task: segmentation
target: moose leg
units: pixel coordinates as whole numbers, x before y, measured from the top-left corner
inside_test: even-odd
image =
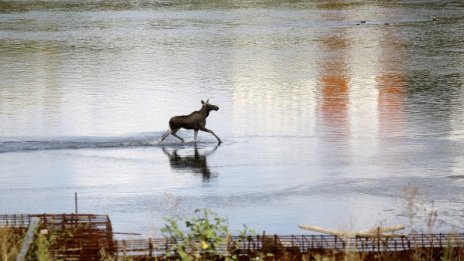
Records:
[[[169,136],[170,133],[171,135],[171,131],[169,128],[162,136],[162,137],[159,141],[160,144],[165,138]]]
[[[222,142],[220,139],[213,131],[206,128],[202,128],[201,130],[205,132],[211,133],[211,134],[215,136],[218,141],[219,144],[223,143]]]
[[[194,140],[196,143],[197,139],[198,131],[200,130],[196,129],[194,131]]]
[[[179,129],[172,131],[171,134],[175,137],[181,140],[182,143],[184,143],[184,142],[183,138],[182,138],[176,134],[178,130]]]

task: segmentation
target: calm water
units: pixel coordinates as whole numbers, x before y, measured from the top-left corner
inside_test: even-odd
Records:
[[[176,214],[190,216],[194,209],[207,207],[229,219],[230,228],[237,231],[244,223],[258,231],[265,230],[269,233],[309,233],[296,227],[302,223],[337,229],[365,229],[381,224],[406,224],[408,229],[425,229],[425,216],[435,210],[438,215],[435,232],[464,226],[464,4],[460,1],[377,1],[373,4],[345,1],[324,1],[263,4],[259,2],[154,2],[136,1],[75,3],[70,1],[15,2],[3,1],[0,7],[0,213],[61,213],[74,211],[74,192],[79,193],[79,212],[109,214],[117,231],[157,235],[164,216]],[[213,136],[200,132],[198,144],[194,145],[192,131],[179,132],[189,142],[181,144],[171,137],[163,146],[156,142],[164,131],[171,116],[185,114],[201,108],[200,100],[208,98],[221,109],[210,114],[207,125],[225,142],[218,147]]]

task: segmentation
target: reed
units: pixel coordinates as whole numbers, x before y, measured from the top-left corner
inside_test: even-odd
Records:
[[[0,227],[0,261],[4,261],[15,260],[18,253],[19,253],[20,245],[22,237],[17,233],[15,233],[14,229],[9,227]]]
[[[25,232],[23,229],[12,227],[0,227],[0,261],[15,261],[20,251],[21,245],[23,241]],[[49,261],[52,260],[57,260],[53,255],[53,251],[50,250],[54,242],[53,237],[55,235],[44,235],[37,233],[31,245],[30,250],[25,260]]]

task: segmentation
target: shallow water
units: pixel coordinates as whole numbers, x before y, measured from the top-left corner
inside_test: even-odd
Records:
[[[228,218],[231,228],[236,231],[244,224],[269,233],[306,233],[295,226],[304,223],[330,228],[364,229],[383,224],[403,223],[410,228],[426,229],[424,219],[431,210],[438,213],[435,231],[463,226],[464,166],[464,5],[458,1],[445,3],[433,1],[365,4],[354,2],[279,3],[163,2],[89,2],[82,4],[65,1],[51,2],[0,2],[0,208],[2,213],[61,213],[74,211],[74,191],[79,194],[79,212],[110,214],[115,231],[156,235],[163,223],[162,217],[175,214],[191,216],[194,209],[207,207]],[[219,106],[220,110],[211,112],[207,125],[225,142],[217,147],[214,137],[206,133],[199,133],[200,141],[195,145],[192,131],[178,132],[189,142],[180,145],[172,136],[162,145],[157,144],[171,116],[185,114],[200,108],[202,99]]]

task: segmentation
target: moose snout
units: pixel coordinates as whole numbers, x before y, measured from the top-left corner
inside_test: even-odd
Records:
[[[214,108],[215,111],[218,111],[219,109],[218,105],[217,107],[216,105]]]

